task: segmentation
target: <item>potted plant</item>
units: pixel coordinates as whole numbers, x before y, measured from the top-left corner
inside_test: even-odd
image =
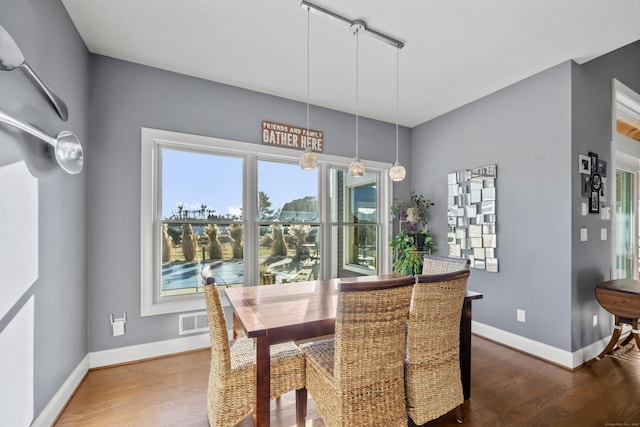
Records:
[[[391,209],[392,216],[402,222],[420,223],[425,226],[427,222],[427,211],[429,207],[436,204],[424,196],[411,191],[409,199],[394,199]]]
[[[393,271],[398,274],[405,275],[419,274],[422,270],[423,258],[424,253],[434,253],[436,249],[436,243],[426,226],[428,218],[427,211],[429,207],[435,205],[432,201],[423,196],[412,191],[408,199],[395,199],[391,209],[392,216],[399,221],[399,231],[392,239],[390,243],[393,256]]]
[[[419,274],[422,270],[424,253],[434,253],[435,249],[436,243],[429,231],[424,228],[413,233],[402,230],[393,237],[390,243],[392,249],[393,259],[393,272],[402,275],[410,275]],[[417,245],[419,241],[423,242],[421,246]]]

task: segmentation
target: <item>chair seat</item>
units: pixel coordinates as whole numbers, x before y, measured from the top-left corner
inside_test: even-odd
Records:
[[[315,369],[328,377],[326,378],[333,378],[334,374],[334,338],[304,344],[299,347],[307,357],[307,363],[313,364]]]
[[[246,337],[241,337],[237,339],[230,340],[231,370],[239,370],[247,367],[254,368],[256,361],[256,355],[254,340]],[[270,346],[271,365],[273,370],[274,364],[287,363],[299,364],[301,358],[304,362],[304,357],[300,349],[292,342],[285,342]]]
[[[274,399],[287,392],[305,387],[305,379],[304,375],[305,365],[304,355],[296,345],[292,342],[286,342],[270,346],[271,364],[270,398]],[[234,375],[243,370],[250,372],[245,380],[248,387],[255,390],[255,376],[256,354],[255,348],[253,340],[245,337],[242,337],[238,339],[230,341],[230,348],[231,370],[230,375]],[[253,395],[249,393],[252,399]]]

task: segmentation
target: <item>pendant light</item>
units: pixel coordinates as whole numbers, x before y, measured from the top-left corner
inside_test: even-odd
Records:
[[[395,162],[393,166],[389,171],[389,175],[392,181],[403,181],[406,175],[406,170],[403,166],[399,164],[398,156],[399,144],[398,127],[399,129],[398,120],[398,106],[399,88],[398,90],[399,82],[399,75],[398,71],[399,67],[398,64],[399,48],[396,44],[396,158]]]
[[[364,175],[365,171],[365,167],[358,155],[359,143],[358,109],[359,75],[359,32],[363,30],[366,27],[362,21],[357,20],[353,22],[350,28],[351,32],[355,35],[356,39],[356,109],[355,113],[356,133],[356,146],[355,157],[349,167],[349,172],[352,177],[360,177]]]
[[[310,77],[309,79],[310,71],[309,59],[310,33],[310,8],[307,6],[307,92],[306,115],[306,129],[307,133],[306,138],[306,147],[304,152],[300,157],[299,161],[300,167],[304,170],[313,170],[316,168],[317,160],[315,153],[310,149],[309,114],[309,87]]]

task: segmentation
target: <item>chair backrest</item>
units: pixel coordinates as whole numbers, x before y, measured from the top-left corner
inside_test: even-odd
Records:
[[[459,336],[460,330],[460,319],[470,270],[466,269],[440,274],[417,275],[407,325],[407,349],[406,358],[413,363],[418,363],[422,360],[434,359],[433,352],[438,353],[437,357],[451,357],[457,360],[459,356],[459,340],[454,338]]]
[[[423,263],[422,274],[439,274],[462,270],[469,269],[470,261],[469,259],[454,258],[437,256],[428,254],[425,253]]]
[[[395,278],[371,281],[340,282],[338,286],[339,291],[336,317],[334,363],[334,386],[340,390],[356,389],[363,390],[389,378],[403,378],[403,357],[405,345],[407,316],[415,279],[412,275]]]
[[[213,283],[204,286],[204,291],[206,303],[210,333],[211,345],[211,369],[219,374],[229,372],[231,368],[229,338],[228,332],[226,328],[226,322],[217,285]]]

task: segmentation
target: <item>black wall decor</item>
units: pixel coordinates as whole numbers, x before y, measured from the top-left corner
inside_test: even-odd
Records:
[[[604,201],[606,184],[607,166],[606,162],[598,158],[598,154],[590,151],[587,156],[579,155],[578,169],[581,174],[581,196],[589,198],[589,213],[600,213],[600,202]]]

